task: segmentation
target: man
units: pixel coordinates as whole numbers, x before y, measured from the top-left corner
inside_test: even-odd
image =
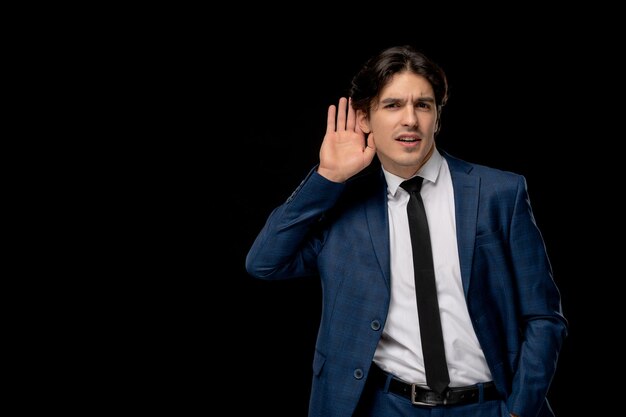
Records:
[[[350,98],[329,107],[326,133],[320,151],[320,161],[286,201],[272,212],[248,253],[246,268],[251,275],[264,279],[282,279],[315,274],[322,280],[323,308],[313,364],[313,377],[309,415],[322,417],[369,416],[514,416],[529,417],[554,415],[546,398],[567,328],[544,243],[533,217],[523,176],[462,161],[437,148],[435,141],[447,95],[447,79],[441,68],[414,48],[405,46],[390,48],[369,60],[354,78]],[[418,176],[424,179],[419,192],[427,219],[447,371],[443,390],[435,390],[427,380],[423,346],[430,341],[421,338],[417,300],[426,290],[416,283],[409,219],[413,213],[403,181]]]

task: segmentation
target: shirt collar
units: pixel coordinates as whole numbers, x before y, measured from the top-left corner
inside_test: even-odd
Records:
[[[427,162],[422,166],[415,176],[419,176],[423,177],[425,181],[435,183],[438,177],[443,160],[442,156],[435,147],[431,156]],[[382,168],[387,184],[388,192],[394,197],[400,185],[405,179],[389,172],[383,167]]]

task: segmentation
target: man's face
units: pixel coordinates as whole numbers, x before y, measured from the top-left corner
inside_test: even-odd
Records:
[[[410,72],[402,72],[394,75],[386,86],[381,90],[377,102],[373,103],[369,118],[364,112],[358,111],[358,120],[360,128],[365,132],[373,134],[377,154],[383,166],[387,171],[404,178],[408,178],[415,174],[428,159],[434,149],[434,138],[438,117],[434,94],[431,84],[423,77]]]

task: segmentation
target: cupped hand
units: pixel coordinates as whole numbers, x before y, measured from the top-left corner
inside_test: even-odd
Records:
[[[317,173],[334,182],[343,182],[362,170],[370,164],[375,154],[375,146],[373,136],[371,132],[366,140],[365,133],[360,128],[356,120],[356,113],[348,99],[341,97],[337,107],[333,105],[329,106],[326,131],[320,151],[320,162]]]

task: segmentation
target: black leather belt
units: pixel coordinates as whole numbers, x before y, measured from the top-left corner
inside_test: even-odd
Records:
[[[440,405],[459,405],[475,403],[479,401],[479,387],[476,385],[464,387],[450,387],[440,395],[434,391],[417,386],[414,384],[407,383],[396,378],[392,377],[389,384],[389,392],[402,396],[408,399],[415,405],[435,406]],[[384,387],[389,374],[380,369],[377,365],[373,364],[367,380],[372,379],[375,384]],[[493,382],[483,383],[483,401],[500,399],[500,397]]]

